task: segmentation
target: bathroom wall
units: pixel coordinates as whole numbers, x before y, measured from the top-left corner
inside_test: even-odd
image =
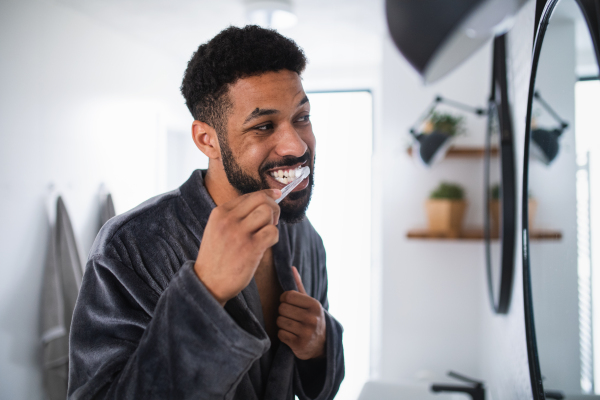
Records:
[[[165,189],[166,176],[165,169],[167,130],[189,126],[189,117],[178,91],[184,65],[177,64],[155,49],[52,1],[42,0],[4,0],[0,4],[0,154],[0,255],[0,398],[14,400],[41,399],[41,375],[39,367],[39,315],[40,285],[48,235],[46,201],[51,183],[63,194],[82,250],[81,258],[85,258],[98,228],[98,194],[101,183],[114,192],[117,211],[122,212]]]
[[[427,171],[419,167],[405,154],[409,128],[436,94],[474,105],[484,106],[489,95],[491,47],[486,47],[441,81],[423,89],[415,73],[395,49],[388,39],[384,44],[382,82],[382,130],[376,131],[374,162],[374,209],[380,210],[376,219],[381,225],[381,246],[374,245],[375,257],[381,257],[380,292],[381,313],[376,323],[378,334],[373,334],[379,348],[373,355],[373,377],[394,382],[443,381],[448,370],[453,370],[485,381],[491,399],[531,399],[524,328],[520,243],[518,238],[513,299],[509,314],[500,316],[493,314],[487,297],[483,242],[423,241],[406,239],[406,232],[411,228],[426,225],[423,203],[432,189],[442,180],[457,182],[465,187],[469,206],[466,218],[466,225],[481,225],[483,212],[483,164],[481,160],[445,160]],[[515,128],[517,175],[521,177],[526,106],[533,36],[534,2],[530,1],[520,12],[509,35],[509,87]],[[465,137],[459,139],[461,144],[483,145],[485,126],[475,121],[470,123]],[[520,194],[521,178],[516,184]]]
[[[427,170],[407,154],[406,149],[411,142],[408,131],[437,94],[474,106],[487,107],[491,77],[491,45],[483,48],[462,66],[444,79],[425,88],[419,78],[388,38],[384,43],[381,101],[381,129],[376,131],[374,161],[374,209],[378,210],[381,223],[380,240],[374,243],[374,249],[381,253],[380,290],[372,293],[380,293],[380,333],[372,336],[379,341],[379,348],[374,354],[373,377],[394,382],[445,381],[447,371],[452,370],[477,378],[481,377],[480,359],[482,336],[481,314],[489,309],[485,285],[483,241],[448,241],[407,239],[406,234],[411,228],[426,227],[425,201],[433,189],[442,181],[459,183],[465,190],[468,207],[465,224],[471,226],[483,226],[483,159],[448,159]],[[466,133],[457,139],[457,144],[484,147],[485,119],[447,108],[450,112],[467,117]]]

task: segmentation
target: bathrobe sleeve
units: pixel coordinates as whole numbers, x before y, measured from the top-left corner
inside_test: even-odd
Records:
[[[237,322],[222,308],[193,272],[193,261],[188,261],[180,268],[164,291],[160,294],[143,281],[132,269],[113,259],[100,255],[90,257],[74,315],[71,336],[69,399],[231,399],[241,379],[251,366],[270,346],[269,340],[257,319]]]
[[[344,356],[342,339],[343,327],[328,311],[329,307],[327,295],[327,286],[326,254],[321,238],[316,232],[312,235],[315,246],[315,257],[312,261],[312,265],[305,270],[310,270],[311,274],[302,275],[303,283],[310,279],[310,295],[321,302],[323,308],[326,322],[326,355],[324,359],[309,360],[305,361],[296,358],[296,366],[295,381],[296,393],[300,400],[330,400],[335,398],[345,374]]]

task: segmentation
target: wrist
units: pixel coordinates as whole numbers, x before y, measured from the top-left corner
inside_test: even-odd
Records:
[[[207,290],[223,308],[229,299],[224,297],[225,296],[220,295],[220,291],[217,289],[217,285],[214,284],[209,277],[202,273],[202,269],[197,262],[194,266],[194,271],[196,275],[201,282]]]

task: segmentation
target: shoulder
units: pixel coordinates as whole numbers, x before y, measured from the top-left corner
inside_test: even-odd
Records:
[[[124,213],[110,219],[101,229],[95,240],[90,253],[90,258],[100,255],[105,255],[115,243],[117,241],[137,239],[146,239],[154,233],[177,213],[177,209],[183,207],[180,189],[177,189],[151,198],[132,209]]]

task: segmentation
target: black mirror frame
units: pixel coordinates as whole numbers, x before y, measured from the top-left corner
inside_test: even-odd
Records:
[[[486,264],[489,296],[493,310],[499,314],[506,314],[509,310],[512,294],[514,271],[516,228],[516,181],[513,126],[509,103],[506,61],[506,35],[495,37],[493,49],[493,60],[492,87],[488,110],[488,131],[486,135],[484,198],[485,203],[484,231],[486,254]],[[501,237],[500,284],[499,288],[494,287],[492,275],[492,267],[489,200],[491,151],[490,134],[491,119],[497,110],[500,133],[500,148],[502,200]]]
[[[522,239],[524,310],[528,358],[533,400],[546,400],[544,391],[538,353],[534,319],[529,252],[528,202],[529,180],[529,167],[532,103],[534,95],[536,75],[544,37],[552,14],[559,0],[536,0],[536,20],[535,33],[528,99],[525,133],[523,172],[522,211]],[[600,0],[574,0],[578,5],[586,21],[595,51],[596,59],[600,67]]]

